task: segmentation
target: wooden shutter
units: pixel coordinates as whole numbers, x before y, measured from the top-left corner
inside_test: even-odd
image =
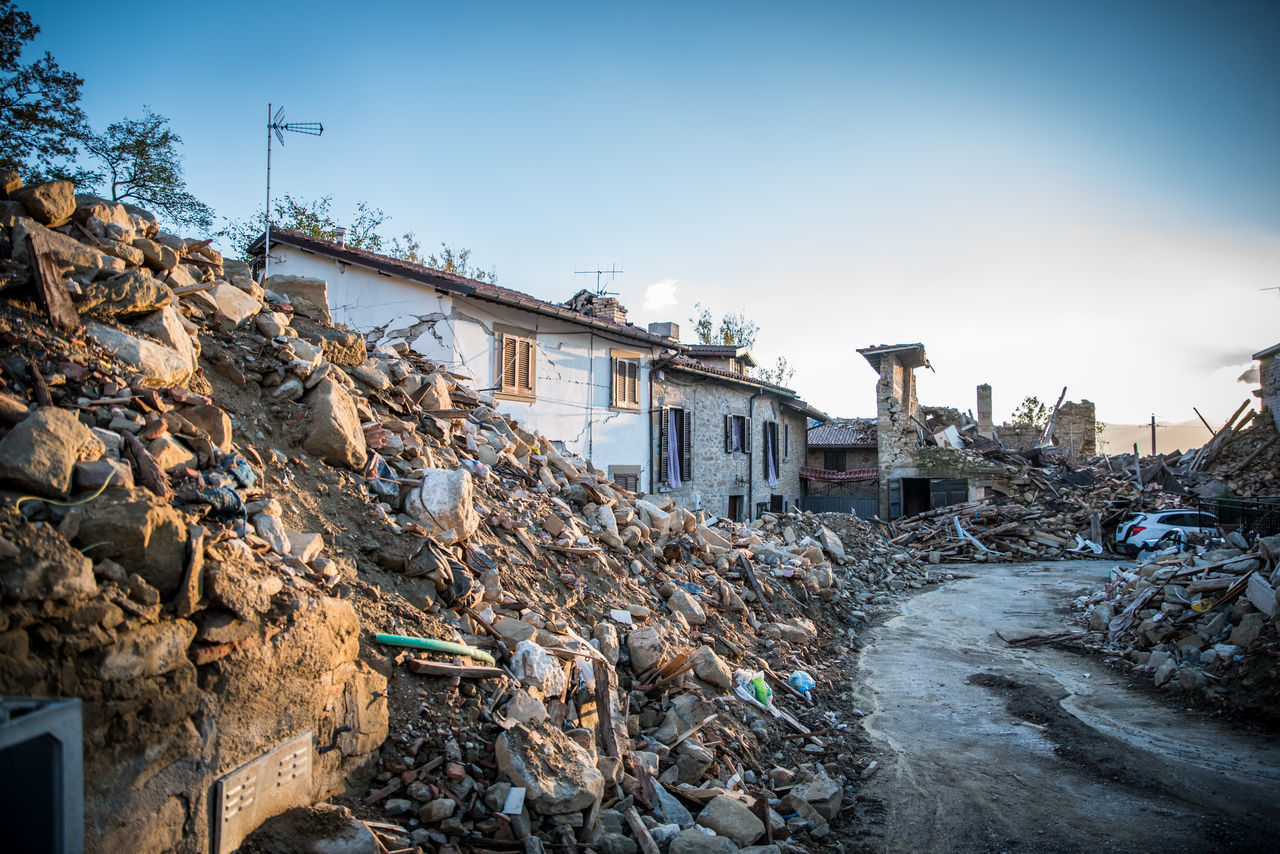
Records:
[[[611,405],[616,406],[620,405],[623,401],[623,394],[625,383],[622,377],[621,370],[622,360],[615,357],[611,359]]]
[[[683,445],[681,449],[682,455],[681,464],[682,468],[681,475],[683,481],[691,482],[693,478],[691,461],[692,457],[692,411],[688,409],[682,409],[683,431]]]
[[[743,451],[747,453],[751,453],[752,445],[751,437],[752,429],[752,419],[748,418],[743,418],[743,429],[742,433],[743,439]]]
[[[659,448],[658,452],[657,483],[667,484],[668,460],[668,431],[669,407],[662,407],[657,412],[659,420],[658,439]]]
[[[783,459],[789,459],[789,424],[784,423],[783,428]]]
[[[534,342],[527,339],[518,339],[518,358],[516,384],[520,392],[533,393],[535,386],[535,357]]]
[[[513,392],[517,389],[516,379],[517,347],[518,341],[514,336],[502,335],[501,340],[501,364],[499,378],[499,382],[502,392]]]
[[[724,440],[726,453],[732,453],[733,449],[732,434],[733,416],[729,415],[724,415]]]
[[[627,369],[627,387],[626,402],[632,405],[638,406],[639,402],[638,385],[639,361],[627,361],[623,363]]]

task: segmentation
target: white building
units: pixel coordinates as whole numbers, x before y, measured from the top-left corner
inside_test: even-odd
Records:
[[[629,324],[617,300],[580,292],[566,306],[548,303],[523,293],[284,230],[272,230],[272,274],[325,279],[332,318],[366,335],[377,332],[382,339],[405,339],[417,351],[472,380],[477,390],[492,391],[501,411],[586,459],[627,488],[644,490],[649,483],[651,418],[650,364],[665,349],[678,349],[678,326],[653,323],[648,331]]]

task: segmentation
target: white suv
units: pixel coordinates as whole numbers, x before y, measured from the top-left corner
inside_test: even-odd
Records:
[[[1167,537],[1185,544],[1188,535],[1197,534],[1205,538],[1217,537],[1217,519],[1213,514],[1186,509],[1175,509],[1140,514],[1132,517],[1121,524],[1116,532],[1115,550],[1122,554],[1136,555],[1141,549],[1151,546]]]

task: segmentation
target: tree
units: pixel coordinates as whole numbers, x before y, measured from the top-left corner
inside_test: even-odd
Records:
[[[131,202],[142,206],[180,226],[190,226],[207,234],[213,226],[213,210],[186,190],[178,148],[183,140],[169,128],[169,119],[144,106],[144,115],[139,119],[124,118],[109,125],[104,133],[88,137],[84,146],[105,168],[105,196],[116,202]]]
[[[440,254],[424,254],[421,244],[412,231],[387,239],[379,231],[390,218],[385,212],[364,202],[358,202],[346,232],[345,242],[348,247],[387,255],[396,259],[490,283],[497,282],[495,269],[486,271],[470,265],[470,249],[453,250],[442,242]],[[326,195],[310,203],[287,194],[273,200],[272,227],[292,230],[327,241],[336,242],[342,227],[332,213],[332,197]],[[234,251],[247,260],[251,257],[248,249],[265,231],[266,217],[262,208],[248,221],[230,220],[218,236],[226,237]]]
[[[33,40],[40,31],[27,13],[21,11],[9,0],[0,0],[0,166],[15,168],[31,181],[51,177],[77,177],[68,164],[78,154],[78,143],[89,134],[85,114],[78,105],[84,80],[73,73],[63,71],[49,52],[28,65],[21,62],[24,45]]]
[[[710,311],[696,302],[695,310],[702,309],[698,318],[691,318],[699,343],[706,345],[719,345],[751,348],[754,344],[759,330],[758,324],[750,320],[741,312],[726,314],[721,318],[718,329],[714,326]]]
[[[785,356],[779,356],[773,368],[757,368],[754,373],[755,378],[778,386],[787,387],[795,373],[795,367],[791,365]]]
[[[1047,425],[1048,417],[1048,410],[1045,404],[1035,396],[1027,396],[1015,409],[1012,415],[1012,423],[1029,425],[1041,429]]]

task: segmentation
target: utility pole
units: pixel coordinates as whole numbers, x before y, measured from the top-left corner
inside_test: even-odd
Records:
[[[1151,435],[1151,451],[1153,457],[1157,454],[1156,431],[1156,423],[1155,414],[1152,414],[1150,423]]]

